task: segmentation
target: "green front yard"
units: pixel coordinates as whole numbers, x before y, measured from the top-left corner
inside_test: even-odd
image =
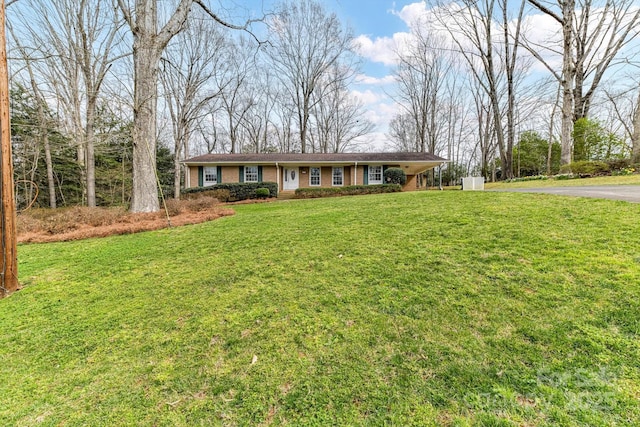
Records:
[[[19,246],[20,278],[25,289],[0,302],[0,425],[85,426],[141,425],[150,426],[263,425],[635,426],[640,423],[640,206],[621,202],[542,195],[477,192],[415,192],[234,206],[238,214],[209,223],[141,234],[75,242]]]

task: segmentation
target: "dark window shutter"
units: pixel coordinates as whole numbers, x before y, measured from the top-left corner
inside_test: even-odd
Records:
[[[363,173],[363,183],[364,185],[368,185],[368,169],[369,169],[368,165],[364,165],[363,168],[364,172]]]
[[[198,186],[201,187],[204,185],[203,168],[203,166],[198,166]]]
[[[242,183],[244,182],[244,166],[239,166],[239,182]]]
[[[263,182],[263,168],[262,166],[258,166],[258,182]]]
[[[217,176],[217,184],[221,184],[222,182],[222,168],[221,166],[217,166],[217,172],[216,170]]]

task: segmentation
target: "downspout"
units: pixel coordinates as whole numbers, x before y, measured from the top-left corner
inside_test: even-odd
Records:
[[[439,190],[443,191],[442,182],[442,164],[440,164],[439,169]]]
[[[282,190],[280,188],[280,173],[279,168],[277,160],[275,163],[276,169],[276,176],[278,192],[279,194]]]
[[[185,179],[185,188],[189,188],[191,187],[190,182],[190,176],[191,168],[188,164],[186,168]]]

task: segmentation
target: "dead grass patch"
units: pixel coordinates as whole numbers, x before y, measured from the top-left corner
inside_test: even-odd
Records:
[[[162,229],[170,226],[177,226],[200,223],[213,220],[225,216],[234,215],[234,210],[222,204],[216,199],[211,197],[204,197],[199,199],[178,201],[170,199],[167,203],[167,210],[169,214],[169,222],[165,210],[154,213],[131,213],[120,207],[112,208],[104,208],[72,207],[53,210],[49,209],[34,209],[19,214],[17,220],[17,238],[19,243],[38,243],[60,241],[66,241],[125,234]]]

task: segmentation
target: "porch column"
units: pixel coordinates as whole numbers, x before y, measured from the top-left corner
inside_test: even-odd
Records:
[[[354,173],[353,182],[354,184],[352,185],[357,185],[357,171],[358,163],[356,160],[355,164]]]

